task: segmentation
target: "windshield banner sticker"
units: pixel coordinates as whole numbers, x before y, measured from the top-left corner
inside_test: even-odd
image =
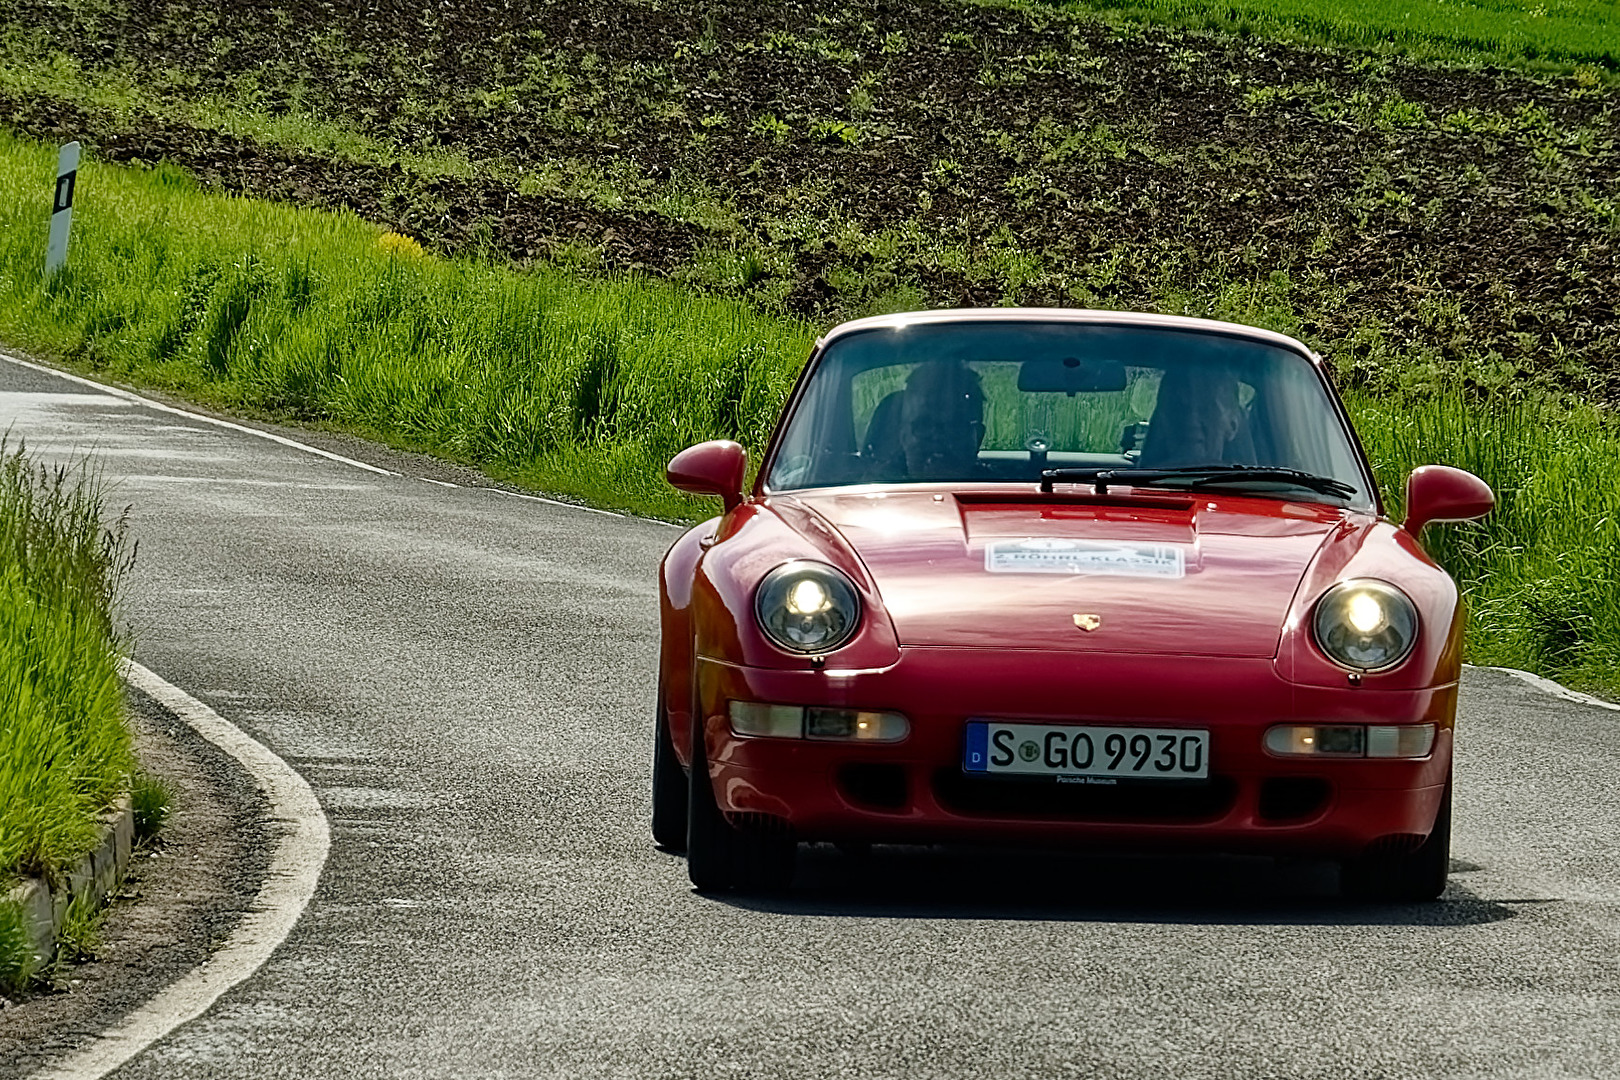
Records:
[[[1031,538],[1022,540],[998,541],[987,545],[985,553],[986,570],[992,573],[1004,573],[1129,576],[1179,579],[1185,575],[1184,548],[1180,545],[1157,543],[1116,543],[1080,540]]]

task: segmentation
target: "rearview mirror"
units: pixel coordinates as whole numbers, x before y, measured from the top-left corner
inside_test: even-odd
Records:
[[[1113,392],[1124,391],[1128,385],[1124,365],[1114,361],[1084,360],[1069,356],[1064,358],[1046,357],[1027,359],[1020,364],[1016,389],[1025,392],[1046,393]]]
[[[1407,516],[1401,527],[1415,538],[1429,522],[1473,520],[1483,516],[1494,507],[1495,498],[1490,488],[1479,478],[1464,470],[1438,465],[1417,467],[1408,479],[1406,500]]]
[[[669,463],[666,472],[667,481],[677,489],[696,494],[720,496],[723,500],[725,512],[729,512],[743,501],[742,487],[746,471],[746,451],[739,443],[729,440],[713,440],[690,447],[676,455]]]

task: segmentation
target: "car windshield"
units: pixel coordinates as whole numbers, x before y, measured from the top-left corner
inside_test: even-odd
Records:
[[[1111,470],[1111,484],[1130,484],[1129,470],[1155,470],[1155,485],[1215,487],[1368,507],[1372,498],[1358,455],[1314,365],[1292,350],[1254,339],[1202,330],[1067,322],[983,321],[876,328],[839,338],[826,348],[783,432],[766,484],[774,491],[857,484],[928,482],[1039,482],[1048,470]],[[1313,490],[1284,476],[1237,472],[1232,465],[1289,471],[1340,482],[1350,489]],[[1203,466],[1226,466],[1231,476],[1196,474]],[[1161,475],[1186,468],[1186,477]]]

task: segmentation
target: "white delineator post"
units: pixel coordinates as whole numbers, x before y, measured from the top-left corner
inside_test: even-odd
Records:
[[[63,145],[60,150],[45,269],[46,277],[51,276],[65,264],[69,238],[74,190],[80,158],[80,144],[76,141]]]

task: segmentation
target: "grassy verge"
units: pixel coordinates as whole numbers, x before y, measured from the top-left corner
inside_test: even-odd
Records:
[[[13,450],[0,438],[0,673],[0,859],[0,889],[21,874],[55,877],[99,840],[99,815],[126,786],[133,762],[130,734],[124,723],[122,691],[116,670],[112,607],[127,561],[121,523],[105,528],[95,476],[73,469],[37,470],[21,448]],[[21,926],[14,911],[0,909],[0,988],[13,988],[20,975]]]
[[[1469,603],[1468,659],[1473,663],[1523,668],[1613,696],[1620,690],[1620,424],[1613,412],[1533,394],[1482,399],[1456,390],[1377,397],[1351,391],[1346,397],[1393,514],[1399,514],[1405,476],[1417,465],[1440,462],[1464,468],[1486,479],[1498,496],[1497,509],[1480,524],[1429,526],[1424,545],[1461,581]]]
[[[44,285],[39,269],[52,159],[48,149],[0,136],[0,290],[0,335],[108,375],[224,407],[349,430],[457,458],[553,491],[646,513],[689,517],[702,508],[661,484],[662,465],[675,450],[706,437],[731,436],[758,450],[812,339],[807,325],[637,278],[584,284],[550,268],[522,272],[480,260],[442,260],[355,218],[208,194],[171,166],[149,171],[85,166],[70,272]],[[1439,460],[1474,470],[1500,491],[1502,509],[1482,526],[1436,528],[1430,540],[1471,597],[1472,659],[1524,667],[1600,690],[1620,689],[1620,526],[1620,430],[1608,413],[1535,394],[1491,395],[1416,381],[1403,391],[1349,394],[1385,492],[1398,498],[1403,477],[1415,465]],[[1272,295],[1232,288],[1197,297],[1166,293],[1160,309],[1208,314],[1299,332],[1294,315]]]
[[[0,134],[0,327],[11,342],[55,353],[100,371],[221,407],[340,427],[469,462],[566,494],[660,515],[690,515],[696,505],[666,490],[652,465],[716,431],[734,432],[758,446],[811,341],[808,328],[792,320],[763,318],[741,302],[696,297],[671,286],[628,281],[582,285],[558,270],[520,274],[482,261],[433,259],[406,238],[385,235],[354,217],[204,194],[179,170],[136,171],[88,165],[80,174],[80,198],[69,268],[45,285],[39,256],[49,207],[39,179],[52,168],[47,151]]]

